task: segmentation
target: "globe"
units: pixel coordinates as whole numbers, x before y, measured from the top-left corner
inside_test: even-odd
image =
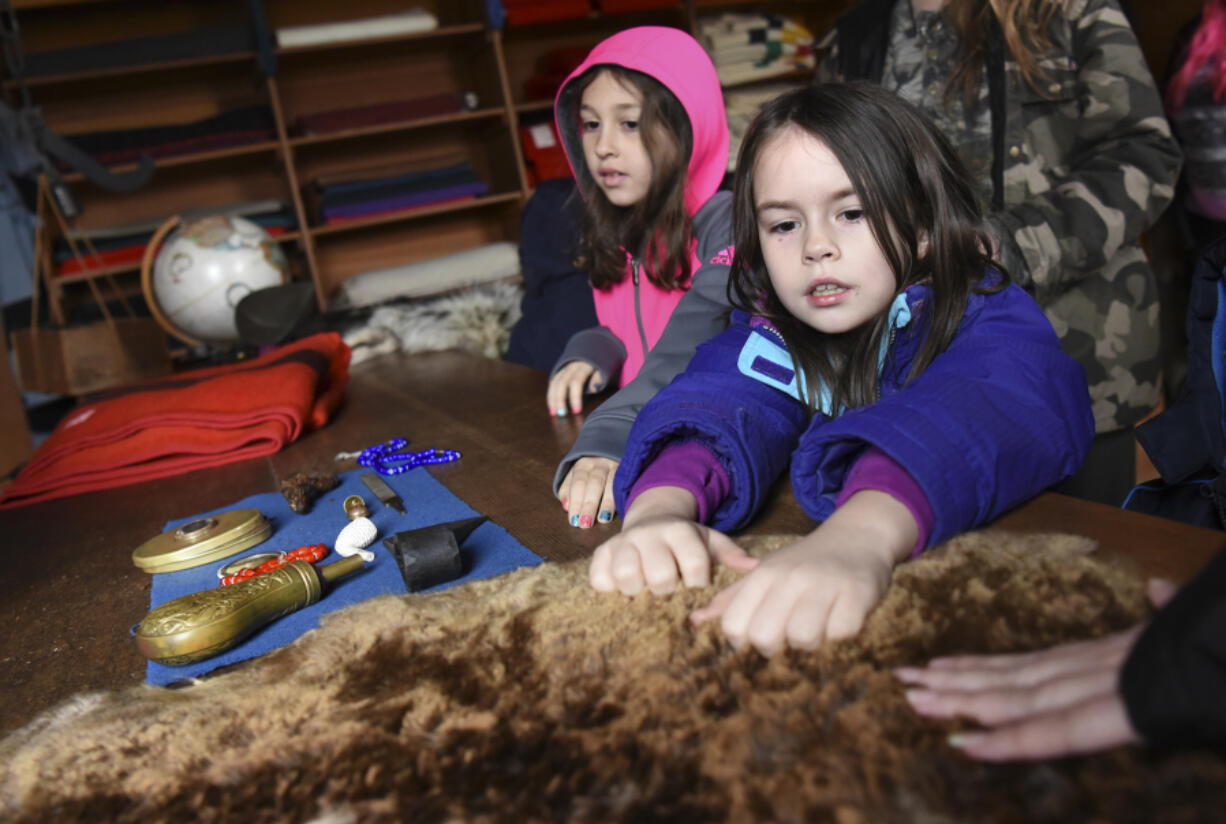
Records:
[[[241,299],[253,291],[282,284],[289,280],[288,262],[281,248],[265,230],[251,221],[236,215],[216,215],[195,220],[181,226],[170,234],[157,252],[147,293],[152,292],[151,307],[157,320],[172,334],[190,343],[230,344],[239,338],[234,311]]]

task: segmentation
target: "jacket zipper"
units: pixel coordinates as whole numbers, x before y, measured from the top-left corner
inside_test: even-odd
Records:
[[[886,350],[886,359],[888,360],[893,349],[896,336],[897,328],[892,325],[889,330],[888,340]],[[875,389],[875,400],[880,401],[882,397],[882,391],[881,387],[882,381],[882,374],[879,373],[877,383]],[[884,372],[884,361],[881,369],[882,373]]]
[[[763,331],[772,337],[778,340],[778,342],[786,348],[786,343],[781,334],[772,326],[764,324],[757,327],[756,328]]]
[[[643,358],[645,359],[648,352],[648,346],[642,316],[639,283],[639,262],[633,258],[631,259],[632,271],[632,276],[634,288],[634,297],[636,320],[640,339]]]

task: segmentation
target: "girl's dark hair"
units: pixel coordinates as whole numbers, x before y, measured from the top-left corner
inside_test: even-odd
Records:
[[[886,314],[842,334],[824,334],[795,319],[782,304],[771,283],[762,254],[754,194],[755,166],[766,144],[787,129],[800,129],[821,141],[837,157],[855,189],[869,225],[896,278],[896,294],[921,281],[930,285],[932,297],[913,321],[924,337],[906,380],[920,374],[953,340],[972,290],[985,292],[1002,290],[1007,282],[1003,268],[990,258],[991,241],[983,226],[972,183],[960,160],[947,141],[918,109],[887,91],[868,83],[822,84],[787,93],[765,104],[744,135],[737,164],[734,186],[735,249],[728,288],[731,304],[768,319],[781,333],[809,390],[808,406],[817,409],[815,392],[822,383],[830,389],[835,409],[872,404],[878,394],[878,346],[886,326]],[[989,285],[980,284],[989,265],[999,269],[1002,276]]]
[[[690,278],[691,221],[685,205],[688,163],[692,150],[692,132],[688,115],[679,100],[657,80],[645,74],[614,65],[594,66],[575,81],[576,110],[585,90],[601,72],[608,72],[618,83],[638,90],[642,97],[639,131],[652,166],[652,181],[644,198],[629,207],[613,205],[594,181],[586,193],[577,264],[588,269],[592,287],[605,290],[626,278],[626,251],[644,262],[643,271],[650,281],[664,289],[681,288]]]

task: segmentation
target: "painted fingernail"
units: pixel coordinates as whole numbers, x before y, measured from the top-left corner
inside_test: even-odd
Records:
[[[582,406],[575,406],[571,408],[572,415],[573,414],[579,415],[582,411]]]
[[[580,515],[576,514],[571,516],[570,523],[573,526],[579,526],[579,516]]]
[[[589,528],[592,524],[592,517],[589,515],[585,515],[580,518],[579,522],[579,526],[583,528]]]
[[[556,410],[556,417],[565,417],[567,414],[567,410],[561,407]]]
[[[561,503],[564,509],[568,508],[567,503],[568,505],[568,498],[564,497],[561,501]]]
[[[600,511],[598,515],[598,521],[601,523],[607,523],[612,520],[613,514],[610,510],[605,509]]]

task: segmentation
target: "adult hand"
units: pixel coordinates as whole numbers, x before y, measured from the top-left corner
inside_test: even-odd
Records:
[[[593,392],[604,383],[604,375],[589,362],[575,360],[566,364],[553,375],[547,389],[547,407],[551,415],[563,417],[569,412],[576,415],[582,412],[584,394]]]
[[[693,521],[698,507],[691,492],[676,487],[657,487],[643,492],[634,500],[622,532],[606,541],[596,549],[589,567],[589,580],[595,590],[605,592],[619,591],[633,597],[646,588],[656,595],[665,595],[674,591],[679,581],[686,587],[706,586],[710,583],[712,559],[736,569],[751,569],[758,563],[726,535]]]
[[[743,579],[721,592],[706,606],[690,614],[696,624],[722,617],[721,627],[736,647],[749,641],[762,655],[770,656],[786,646],[812,650],[825,641],[849,637],[859,631],[867,615],[885,594],[894,564],[914,546],[918,536],[914,518],[904,505],[885,493],[867,490],[855,494],[810,535],[771,554]]]
[[[952,735],[949,742],[976,759],[995,761],[1034,759],[1086,753],[1141,740],[1129,721],[1118,687],[1119,672],[1143,626],[1139,626],[1095,640],[1071,643],[1036,652],[1009,655],[953,657],[933,660],[924,668],[907,667],[896,670],[897,677],[912,687],[906,692],[909,701],[919,714],[936,718],[969,717],[983,724],[987,730]],[[1176,591],[1169,581],[1150,581],[1149,599],[1161,607]]]
[[[567,510],[567,517],[572,526],[588,528],[596,522],[609,523],[616,513],[613,491],[613,480],[619,462],[607,458],[588,456],[577,460],[559,486],[558,496]]]

